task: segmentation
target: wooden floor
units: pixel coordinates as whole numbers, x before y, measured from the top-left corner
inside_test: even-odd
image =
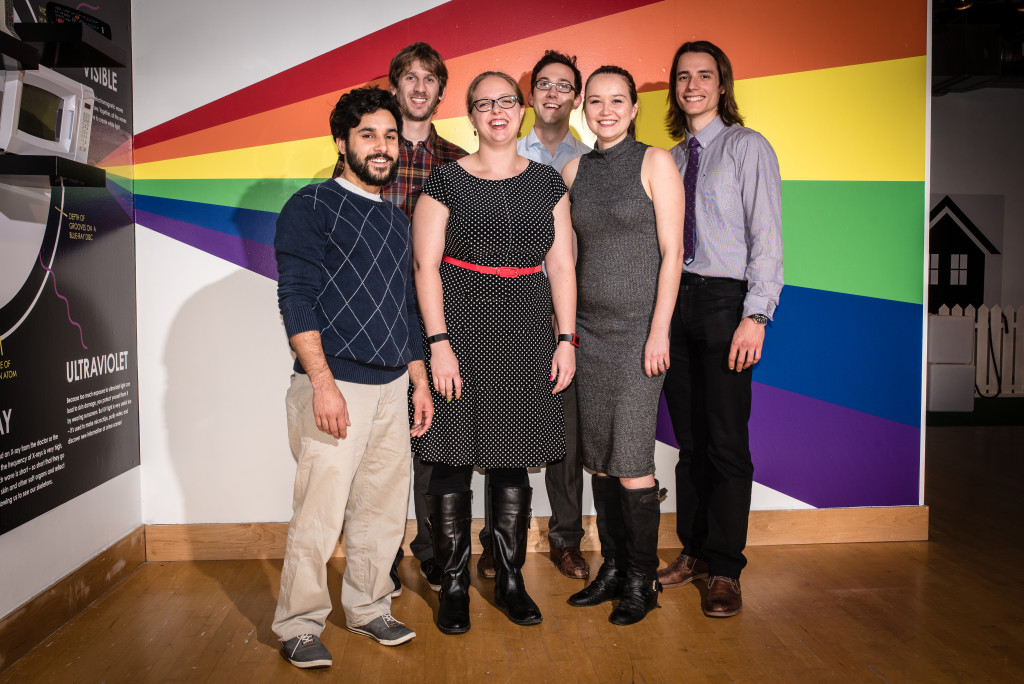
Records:
[[[418,639],[391,649],[346,631],[336,609],[323,636],[336,664],[330,670],[300,671],[283,661],[270,628],[280,574],[280,560],[148,563],[0,676],[2,682],[285,682],[334,679],[355,682],[699,682],[706,681],[803,682],[1024,682],[1024,531],[1024,428],[929,428],[926,501],[931,507],[931,542],[759,547],[749,549],[749,566],[743,577],[744,611],[736,619],[710,620],[699,611],[699,587],[670,588],[661,597],[661,607],[638,625],[622,628],[608,624],[609,605],[576,610],[564,600],[583,584],[558,575],[542,555],[530,554],[524,571],[532,594],[545,614],[541,626],[515,627],[492,606],[488,583],[473,577],[472,631],[460,636],[442,636],[433,625],[437,602],[410,559],[403,562],[404,594],[394,602],[393,613],[417,631]],[[337,596],[344,559],[330,564],[330,583]],[[668,562],[676,552],[666,548],[661,557]]]

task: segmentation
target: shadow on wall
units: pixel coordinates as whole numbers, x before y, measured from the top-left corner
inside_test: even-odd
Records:
[[[199,290],[183,304],[171,324],[163,358],[167,378],[164,411],[170,461],[180,486],[180,520],[189,523],[253,522],[286,522],[291,516],[291,484],[295,467],[287,442],[284,401],[293,362],[276,301],[276,281],[242,269]],[[266,575],[274,580],[242,587],[224,584],[224,591],[260,632],[259,639],[268,643],[275,641],[270,629],[281,561],[266,561]],[[240,204],[261,191],[258,182],[247,192]],[[235,215],[240,221],[257,212],[239,210]],[[239,233],[246,234],[245,226],[239,225]]]
[[[290,493],[271,477],[273,472],[291,479],[294,466],[287,443],[283,403],[290,371],[290,353],[275,302],[275,283],[241,270],[206,287],[187,300],[172,323],[164,357],[167,380],[164,408],[170,455],[182,492],[182,519],[191,523],[287,520],[290,515]],[[264,492],[274,492],[276,501],[268,501]]]

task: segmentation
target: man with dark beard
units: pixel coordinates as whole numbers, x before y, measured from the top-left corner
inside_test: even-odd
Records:
[[[380,197],[381,187],[395,175],[402,116],[394,96],[377,88],[361,88],[341,96],[330,116],[331,131],[345,165],[341,177],[302,188],[286,203],[278,219],[275,243],[279,274],[278,303],[296,360],[286,401],[290,446],[298,465],[279,598],[273,626],[288,660],[301,669],[331,666],[331,655],[320,640],[331,606],[326,567],[345,522],[346,565],[341,596],[347,628],[390,647],[409,641],[416,634],[390,615],[392,584],[389,572],[404,533],[409,487],[410,436],[424,434],[433,416],[411,275],[411,241],[409,220],[399,208]],[[414,417],[411,431],[406,399],[411,380]]]

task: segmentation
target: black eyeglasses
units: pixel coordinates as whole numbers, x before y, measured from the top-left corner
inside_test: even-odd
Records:
[[[547,91],[553,88],[557,91],[563,93],[570,93],[575,91],[575,89],[569,82],[557,82],[557,83],[546,80],[541,80],[535,83],[535,88],[543,91]]]
[[[504,109],[510,109],[519,104],[519,98],[514,95],[508,95],[495,99],[485,98],[476,100],[472,104],[472,108],[481,113],[491,111],[495,104]]]

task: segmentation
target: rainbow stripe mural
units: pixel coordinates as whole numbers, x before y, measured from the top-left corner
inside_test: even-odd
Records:
[[[387,63],[398,49],[416,40],[427,40],[445,56],[451,76],[436,122],[440,133],[467,148],[475,147],[462,106],[467,83],[480,71],[497,68],[527,81],[533,64],[547,47],[577,54],[585,75],[601,64],[614,63],[630,69],[641,89],[638,139],[666,147],[673,145],[663,127],[670,58],[681,42],[704,37],[722,46],[735,63],[738,102],[749,126],[762,132],[776,147],[782,170],[786,287],[755,378],[751,439],[756,481],[816,507],[920,504],[921,359],[925,209],[927,3],[923,0],[895,0],[886,7],[884,24],[871,6],[795,0],[724,0],[702,9],[681,0],[596,0],[559,6],[540,0],[524,0],[498,21],[487,3],[454,0],[327,53],[135,136],[133,160],[130,145],[102,160],[116,195],[134,195],[136,223],[269,278],[276,278],[272,242],[277,211],[299,186],[330,175],[337,153],[327,131],[327,113],[342,91],[368,83],[386,84]],[[675,444],[665,422],[658,439]]]

